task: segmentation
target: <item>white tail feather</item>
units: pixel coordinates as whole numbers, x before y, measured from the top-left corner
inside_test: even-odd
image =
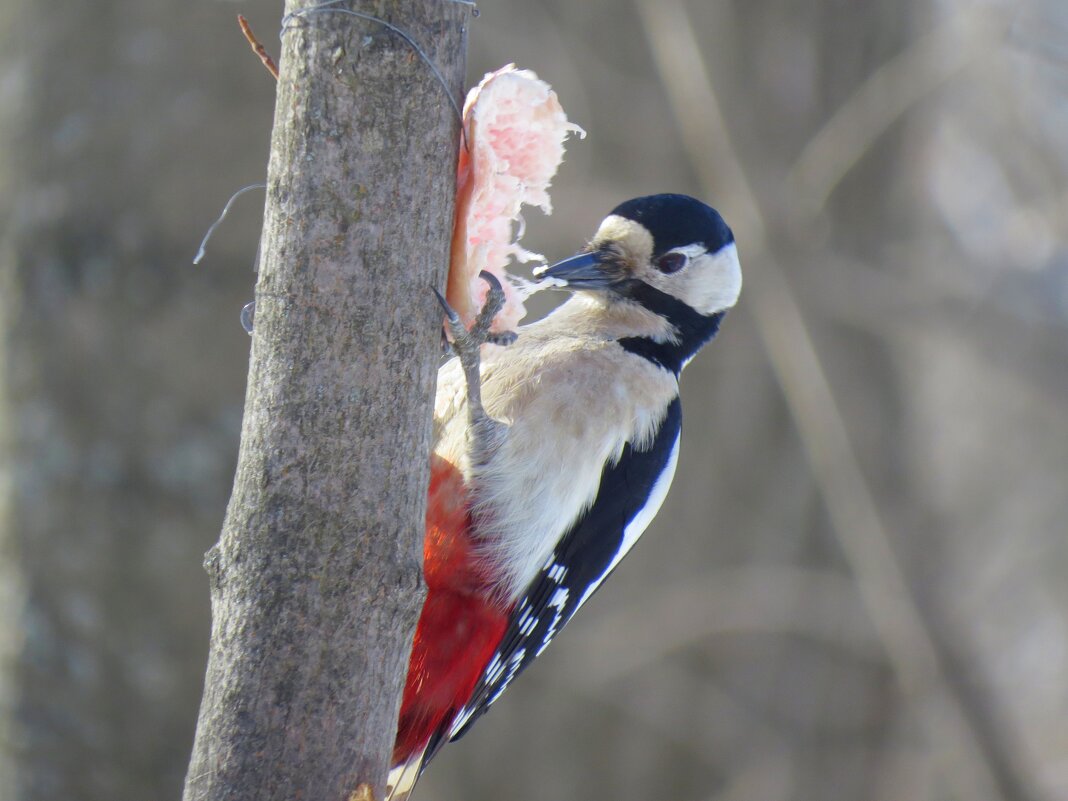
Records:
[[[407,801],[420,775],[423,761],[423,750],[414,755],[406,762],[398,765],[391,769],[388,776],[386,793],[384,801]]]

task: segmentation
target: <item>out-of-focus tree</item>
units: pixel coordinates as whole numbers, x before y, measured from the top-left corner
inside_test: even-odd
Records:
[[[0,779],[0,798],[24,800],[176,798],[188,759],[207,645],[208,590],[201,557],[217,535],[233,473],[248,341],[237,320],[242,303],[251,298],[255,232],[263,197],[245,198],[199,268],[190,265],[198,240],[232,190],[263,178],[273,82],[246,50],[229,7],[224,4],[104,1],[51,8],[28,2],[6,3],[2,14],[2,215],[4,463],[9,492],[2,520],[4,571],[19,580],[4,585],[4,752],[9,768]]]

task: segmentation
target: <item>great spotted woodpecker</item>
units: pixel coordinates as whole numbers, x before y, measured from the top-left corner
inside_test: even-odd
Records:
[[[682,419],[678,383],[680,371],[714,335],[741,290],[741,274],[732,231],[713,208],[684,195],[662,194],[633,199],[615,207],[580,254],[535,271],[535,277],[574,292],[572,298],[542,320],[519,328],[514,344],[480,353],[480,344],[510,340],[488,332],[503,297],[493,277],[487,303],[470,332],[445,305],[458,357],[446,363],[439,372],[435,411],[435,435],[424,554],[428,594],[417,628],[403,699],[387,798],[405,800],[422,770],[444,744],[463,735],[512,682],[537,657],[629,551],[661,506],[676,468]]]

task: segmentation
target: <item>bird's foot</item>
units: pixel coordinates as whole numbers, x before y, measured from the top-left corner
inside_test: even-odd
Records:
[[[494,332],[490,330],[494,318],[503,306],[505,297],[503,288],[496,276],[483,270],[479,275],[489,286],[486,300],[469,331],[464,325],[460,317],[436,288],[435,293],[445,313],[447,329],[452,338],[451,348],[458,357],[465,376],[470,428],[470,456],[474,464],[484,463],[495,449],[506,426],[488,415],[482,406],[481,397],[480,350],[482,345],[488,343],[505,346],[514,342],[517,337],[515,332]]]
[[[446,342],[443,346],[456,353],[467,373],[473,364],[477,372],[481,345],[486,343],[507,346],[515,341],[517,334],[511,331],[495,332],[490,330],[494,319],[505,303],[504,291],[499,279],[491,273],[483,270],[479,275],[489,286],[486,300],[469,331],[464,325],[459,316],[442,295],[435,289],[435,294],[444,311],[446,319],[446,329],[451,337],[451,343]]]

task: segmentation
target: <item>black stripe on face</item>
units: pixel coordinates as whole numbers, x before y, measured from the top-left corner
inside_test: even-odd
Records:
[[[620,294],[638,303],[668,321],[676,330],[677,342],[659,342],[649,337],[628,337],[617,340],[621,347],[630,352],[643,357],[678,375],[686,363],[708,342],[716,335],[726,311],[722,311],[709,315],[701,314],[682,301],[643,282],[634,281],[620,290]]]

